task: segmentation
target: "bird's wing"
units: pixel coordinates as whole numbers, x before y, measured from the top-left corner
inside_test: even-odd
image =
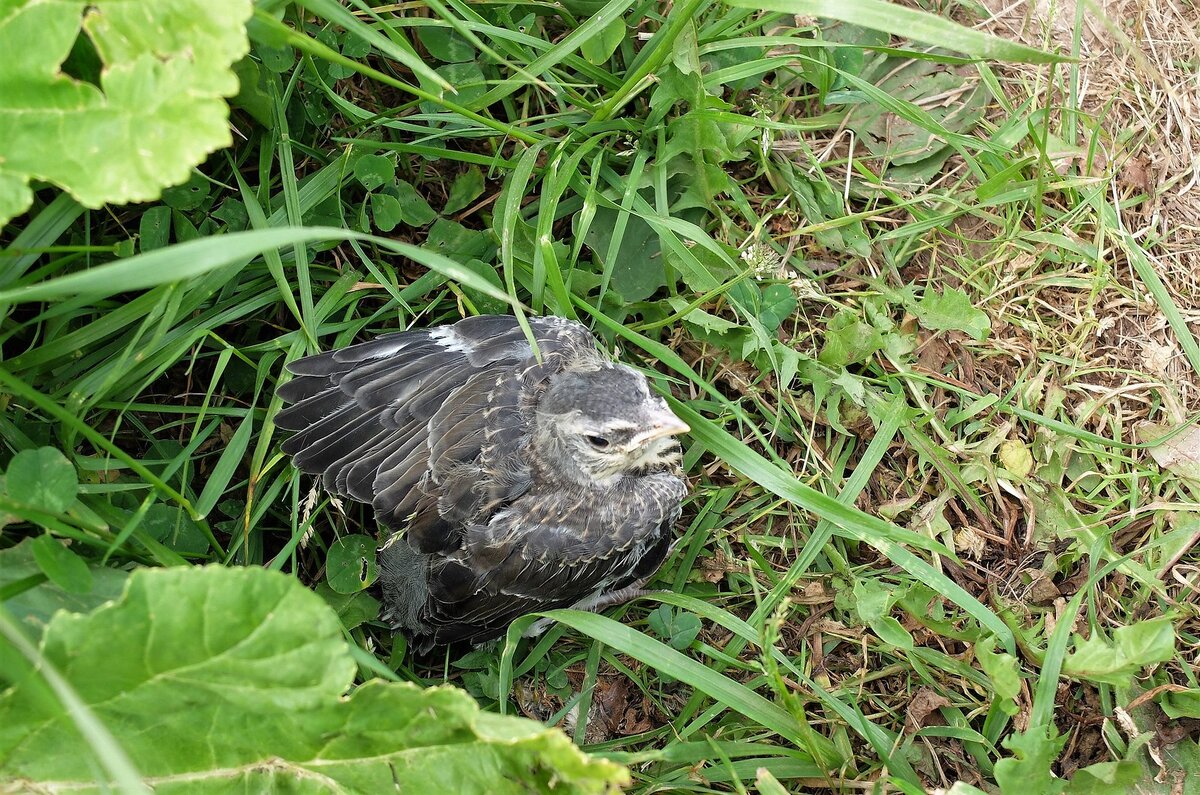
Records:
[[[463,490],[486,498],[509,499],[525,487],[507,459],[521,450],[532,401],[544,379],[572,359],[600,355],[588,330],[580,324],[557,318],[529,318],[541,358],[540,364],[515,317],[481,315],[447,326],[398,333],[292,362],[287,367],[296,377],[279,389],[279,396],[291,404],[275,417],[279,427],[296,433],[282,444],[300,471],[321,475],[327,490],[373,506],[380,523],[397,530],[414,520],[409,536],[415,548],[428,552],[455,545],[447,538],[451,525],[461,524],[471,508]]]
[[[667,554],[686,487],[681,477],[662,474],[638,478],[635,488],[601,498],[571,497],[561,494],[527,495],[496,515],[489,524],[469,527],[463,551],[434,565],[431,571],[430,598],[424,622],[439,644],[462,640],[477,642],[494,636],[518,616],[541,610],[569,606],[587,598],[620,589],[654,572]]]

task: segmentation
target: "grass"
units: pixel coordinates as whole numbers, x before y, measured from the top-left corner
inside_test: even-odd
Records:
[[[773,792],[772,777],[791,790],[918,792],[954,784],[1050,792],[1060,785],[1158,788],[1153,747],[1169,780],[1196,762],[1196,439],[1185,426],[1197,408],[1196,297],[1154,266],[1162,245],[1132,233],[1125,220],[1146,197],[1090,163],[1114,138],[1104,119],[1069,104],[1079,67],[928,17],[907,29],[888,29],[887,7],[865,0],[840,4],[839,22],[813,23],[824,4],[780,1],[787,14],[702,2],[340,4],[305,0],[276,17],[262,4],[251,30],[257,92],[244,92],[233,118],[239,140],[154,204],[88,210],[52,191],[0,234],[2,456],[45,445],[63,450],[82,476],[80,500],[67,511],[34,512],[14,494],[0,498],[6,546],[45,528],[94,566],[253,565],[287,572],[318,588],[340,610],[363,676],[461,684],[486,707],[561,723],[585,749],[630,765],[634,792]],[[279,454],[274,391],[285,361],[389,330],[500,310],[576,316],[623,358],[646,368],[692,428],[685,458],[692,484],[675,556],[658,576],[663,592],[601,615],[555,611],[556,626],[538,640],[520,640],[521,621],[502,644],[428,667],[375,622],[370,593],[335,594],[325,581],[327,552],[337,537],[372,531],[368,514],[318,492]],[[1182,355],[1156,371],[1142,354],[1160,329]],[[1035,92],[1004,64],[963,55],[1042,63]],[[1159,464],[1171,428],[1184,464]],[[1063,166],[1063,141],[1080,153]]]

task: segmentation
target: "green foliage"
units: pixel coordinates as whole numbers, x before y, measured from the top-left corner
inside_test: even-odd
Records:
[[[22,623],[27,631],[39,637],[54,614],[61,610],[72,612],[87,612],[109,600],[116,599],[122,591],[129,572],[109,567],[93,567],[89,569],[90,587],[86,590],[72,591],[57,584],[47,577],[35,555],[35,546],[43,536],[25,540],[13,547],[0,551],[0,593],[5,593],[4,609]]]
[[[12,457],[5,473],[5,494],[12,501],[46,513],[60,513],[66,510],[75,500],[79,487],[78,479],[74,468],[58,449],[51,447],[22,450]]]
[[[1116,628],[1112,633],[1112,640],[1094,635],[1089,638],[1075,636],[1075,649],[1065,658],[1063,670],[1069,675],[1096,682],[1102,682],[1121,687],[1129,687],[1132,677],[1145,667],[1171,659],[1174,655],[1176,638],[1173,623],[1169,618],[1159,618]]]
[[[38,566],[51,582],[66,591],[76,593],[89,593],[93,586],[93,579],[86,562],[51,535],[47,534],[33,539],[31,543],[32,551]]]
[[[1159,719],[1197,717],[1194,608],[1185,583],[1194,558],[1195,437],[1176,378],[1099,358],[1133,340],[1130,317],[1163,318],[1189,366],[1200,371],[1186,291],[1153,264],[1174,255],[1121,215],[1139,204],[1128,194],[1110,208],[1104,164],[1084,159],[1112,144],[1136,150],[1077,106],[1079,75],[1072,63],[1039,74],[1031,98],[994,57],[1044,63],[1056,57],[984,34],[965,5],[934,13],[876,0],[753,4],[595,2],[402,4],[308,0],[257,3],[242,61],[225,37],[188,63],[99,52],[100,16],[73,12],[66,49],[27,54],[47,67],[26,88],[69,73],[108,124],[132,123],[193,158],[175,169],[76,125],[35,142],[56,167],[152,184],[161,201],[89,212],[34,173],[28,214],[0,230],[0,630],[0,675],[15,681],[0,737],[43,727],[2,758],[44,778],[65,753],[67,784],[98,788],[156,774],[155,787],[302,787],[370,791],[394,785],[389,762],[423,789],[611,783],[623,774],[533,724],[497,722],[474,707],[536,716],[633,771],[632,792],[792,790],[818,780],[918,793],[963,776],[986,790],[1108,792],[1155,786],[1198,765],[1195,741],[1161,746]],[[285,361],[377,334],[515,309],[580,318],[620,357],[647,370],[691,426],[682,457],[693,486],[671,557],[645,597],[597,616],[559,610],[546,633],[465,652],[416,657],[382,619],[370,508],[333,500],[287,464],[273,420]],[[209,93],[148,93],[116,117],[108,74],[136,68],[212,75]],[[164,109],[185,125],[200,107],[224,119],[233,76],[233,144],[198,167],[197,128],[168,134],[147,119]],[[124,4],[180,17],[138,27],[150,54],[203,28],[193,0]],[[45,640],[45,680],[31,668],[38,654],[13,627]],[[1065,745],[1055,718],[1091,717]],[[78,734],[63,717],[73,693],[82,696]],[[243,7],[217,22],[240,36]],[[20,13],[51,13],[23,0],[7,0]],[[81,161],[76,140],[103,150]],[[260,567],[313,586],[315,596]]]
[[[136,769],[159,790],[197,792],[316,786],[316,791],[375,792],[385,788],[447,792],[606,792],[628,777],[619,765],[585,757],[559,732],[528,720],[484,714],[463,692],[447,687],[423,689],[410,683],[367,682],[343,698],[356,670],[336,614],[290,577],[259,570],[218,567],[145,570],[133,573],[121,598],[85,614],[59,612],[46,627],[38,654],[39,665],[54,667],[89,711],[108,726]],[[43,696],[23,677],[0,696],[0,776],[92,790],[96,769],[91,752],[74,728],[75,717],[63,704]]]
[[[230,68],[249,48],[244,28],[252,7],[249,0],[196,0],[96,2],[71,1],[48,4],[24,0],[7,0],[0,8],[0,50],[10,54],[0,66],[4,98],[0,111],[0,227],[32,204],[31,180],[44,180],[63,188],[85,206],[97,207],[106,202],[147,201],[158,197],[164,187],[185,182],[191,169],[213,151],[231,144],[225,98],[237,94],[238,80]],[[95,81],[74,79],[60,70],[81,31],[88,37],[77,44],[98,60]]]
[[[681,611],[675,611],[667,605],[662,605],[650,613],[647,619],[650,628],[670,646],[677,650],[683,650],[689,647],[701,630],[701,622],[695,615]]]
[[[330,546],[326,563],[326,578],[333,591],[340,594],[352,594],[363,590],[376,580],[378,573],[378,566],[376,552],[377,543],[373,537],[362,535],[342,536]]]
[[[922,326],[931,330],[946,330],[950,329],[964,331],[977,340],[985,339],[990,329],[990,323],[986,314],[974,306],[968,297],[962,290],[951,288],[941,294],[927,293],[920,301],[910,305],[912,311],[918,318]]]

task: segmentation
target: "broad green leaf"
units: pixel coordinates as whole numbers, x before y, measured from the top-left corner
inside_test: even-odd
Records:
[[[957,330],[965,332],[978,341],[985,339],[990,331],[990,321],[987,315],[973,304],[965,292],[956,288],[949,288],[941,294],[928,290],[919,302],[910,304],[909,308],[924,328],[935,331],[946,330]]]
[[[338,593],[331,588],[327,582],[317,584],[315,590],[337,613],[343,625],[347,630],[355,628],[365,622],[378,618],[380,610],[380,602],[365,591],[349,594]]]
[[[123,597],[88,614],[57,613],[45,633],[40,653],[108,729],[141,775],[152,781],[156,792],[183,793],[285,791],[367,793],[387,792],[604,793],[630,780],[623,767],[584,755],[559,731],[528,720],[482,713],[471,698],[456,688],[370,681],[346,695],[357,669],[336,614],[322,599],[288,576],[260,569],[213,566],[139,570],[130,577]],[[51,782],[59,789],[99,791],[98,765],[64,707],[27,682],[0,692],[0,779]]]
[[[494,251],[493,244],[488,233],[470,229],[454,221],[447,219],[439,219],[430,227],[425,244],[421,247],[458,261],[474,258],[484,258],[484,254],[490,249]],[[465,285],[507,302],[507,298],[503,292],[497,292],[491,283],[471,273],[474,278],[472,283],[464,279],[456,279]],[[486,290],[480,285],[486,285]]]
[[[796,167],[787,159],[777,157],[778,172],[791,190],[792,197],[802,210],[816,240],[821,244],[833,250],[856,254],[865,257],[871,254],[871,243],[862,221],[858,219],[847,220],[849,214],[842,194],[819,169],[805,170]],[[831,220],[837,223],[823,223]]]
[[[907,118],[863,97],[861,93],[851,89],[829,93],[827,102],[856,101],[845,123],[856,133],[871,152],[888,160],[891,165],[910,165],[915,169],[911,178],[927,181],[940,167],[944,159],[935,157],[938,152],[948,151],[948,144],[927,120],[932,119],[940,129],[956,133],[968,133],[982,117],[986,96],[985,91],[949,66],[921,60],[905,60],[876,56],[876,60],[861,77],[895,99],[920,105],[926,112],[925,116]],[[928,106],[927,99],[953,93],[958,99],[952,103]]]
[[[626,39],[626,27],[623,17],[613,20],[603,27],[598,35],[583,42],[581,48],[581,53],[590,63],[598,65],[604,64],[612,55],[620,44]]]
[[[327,554],[326,575],[329,586],[338,594],[350,594],[361,591],[374,582],[378,575],[376,548],[377,544],[374,538],[364,535],[348,535],[340,538],[331,545]]]
[[[12,501],[48,513],[62,513],[75,501],[79,485],[75,468],[58,449],[51,447],[43,447],[31,450],[22,450],[13,457],[8,468],[5,481],[7,494]]]
[[[433,58],[446,63],[455,63],[471,61],[475,59],[477,53],[475,49],[467,39],[449,27],[418,27],[416,31],[417,37]]]
[[[791,316],[798,306],[798,302],[791,288],[785,284],[774,284],[763,287],[761,303],[758,309],[758,318],[766,330],[772,332],[778,330],[784,321]]]
[[[883,334],[873,325],[860,319],[856,313],[845,308],[832,318],[827,327],[824,345],[818,356],[820,362],[831,367],[842,367],[848,364],[862,362],[884,347],[885,341]]]
[[[473,303],[476,310],[481,314],[493,314],[504,313],[507,308],[507,304],[470,288],[464,288],[463,293]],[[503,290],[503,285],[499,275],[494,267],[478,259],[468,259],[462,262],[462,266],[472,271],[490,283],[498,290]]]
[[[1086,639],[1076,635],[1074,650],[1066,656],[1063,667],[1064,674],[1094,682],[1101,682],[1120,687],[1128,687],[1132,676],[1140,672],[1142,668],[1171,659],[1175,651],[1175,631],[1172,620],[1167,617],[1137,622],[1112,631],[1112,640],[1096,635]]]
[[[611,286],[625,299],[631,301],[644,300],[665,284],[666,279],[659,235],[647,222],[633,215],[628,215],[613,263],[605,262],[618,228],[618,211],[602,207],[597,210],[584,239],[598,262],[611,270]]]
[[[47,533],[35,538],[31,545],[33,554],[39,568],[55,585],[70,593],[83,594],[91,591],[93,584],[92,576],[86,562],[61,542]]]
[[[1149,780],[1142,781],[1142,770],[1136,762],[1129,760],[1095,763],[1076,771],[1063,791],[1071,795],[1124,795],[1131,792],[1153,792],[1157,787]],[[1144,787],[1135,786],[1141,781]]]
[[[1200,689],[1193,688],[1179,692],[1166,692],[1159,703],[1164,713],[1170,718],[1177,719],[1184,717],[1200,719]]]
[[[435,86],[427,86],[435,96],[449,100],[462,105],[470,105],[472,101],[484,95],[487,90],[487,80],[480,65],[474,61],[456,63],[448,63],[438,67],[435,71],[440,78],[453,87],[453,91]],[[441,108],[432,101],[421,102],[421,108],[427,112],[435,112]]]
[[[688,155],[693,162],[698,163],[703,162],[720,163],[731,158],[728,144],[719,124],[701,113],[693,111],[671,121],[668,126],[667,143],[660,156],[660,162],[666,163],[678,155]]]
[[[899,648],[910,649],[914,646],[913,638],[889,612],[898,595],[874,579],[857,579],[853,585],[854,606],[860,617],[880,639]]]
[[[279,74],[289,71],[294,66],[296,59],[296,51],[290,46],[271,46],[257,41],[253,47],[254,52],[259,58],[265,68],[272,72]]]
[[[232,65],[248,52],[245,24],[253,10],[250,0],[63,0],[51,3],[28,0],[5,0],[0,10],[0,114],[0,227],[30,206],[33,197],[28,182],[39,179],[63,188],[85,207],[157,199],[165,187],[187,181],[191,169],[213,151],[231,145],[226,99],[240,90]],[[98,86],[66,75],[59,69],[80,36],[80,30],[103,64]]]
[[[139,223],[139,229],[140,251],[146,252],[165,247],[169,243],[172,211],[170,207],[159,205],[148,209],[141,217]]]
[[[206,553],[210,548],[209,542],[201,530],[184,509],[178,506],[162,503],[156,503],[148,508],[142,520],[142,527],[150,537],[182,555],[194,555]]]
[[[202,205],[211,193],[211,183],[200,173],[193,171],[185,183],[167,188],[162,192],[162,199],[165,204],[177,210],[184,211],[194,210]]]

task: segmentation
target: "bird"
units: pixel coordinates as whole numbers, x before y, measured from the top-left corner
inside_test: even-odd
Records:
[[[464,641],[476,647],[497,639],[521,615],[564,607],[597,610],[636,596],[669,556],[687,488],[679,436],[691,430],[651,388],[645,374],[602,353],[586,325],[554,316],[526,318],[528,333],[513,316],[481,315],[434,327],[404,331],[292,361],[285,367],[294,377],[276,390],[287,406],[275,415],[276,427],[293,433],[281,446],[301,472],[317,475],[328,492],[372,506],[382,542],[378,550],[381,617],[420,654]]]

